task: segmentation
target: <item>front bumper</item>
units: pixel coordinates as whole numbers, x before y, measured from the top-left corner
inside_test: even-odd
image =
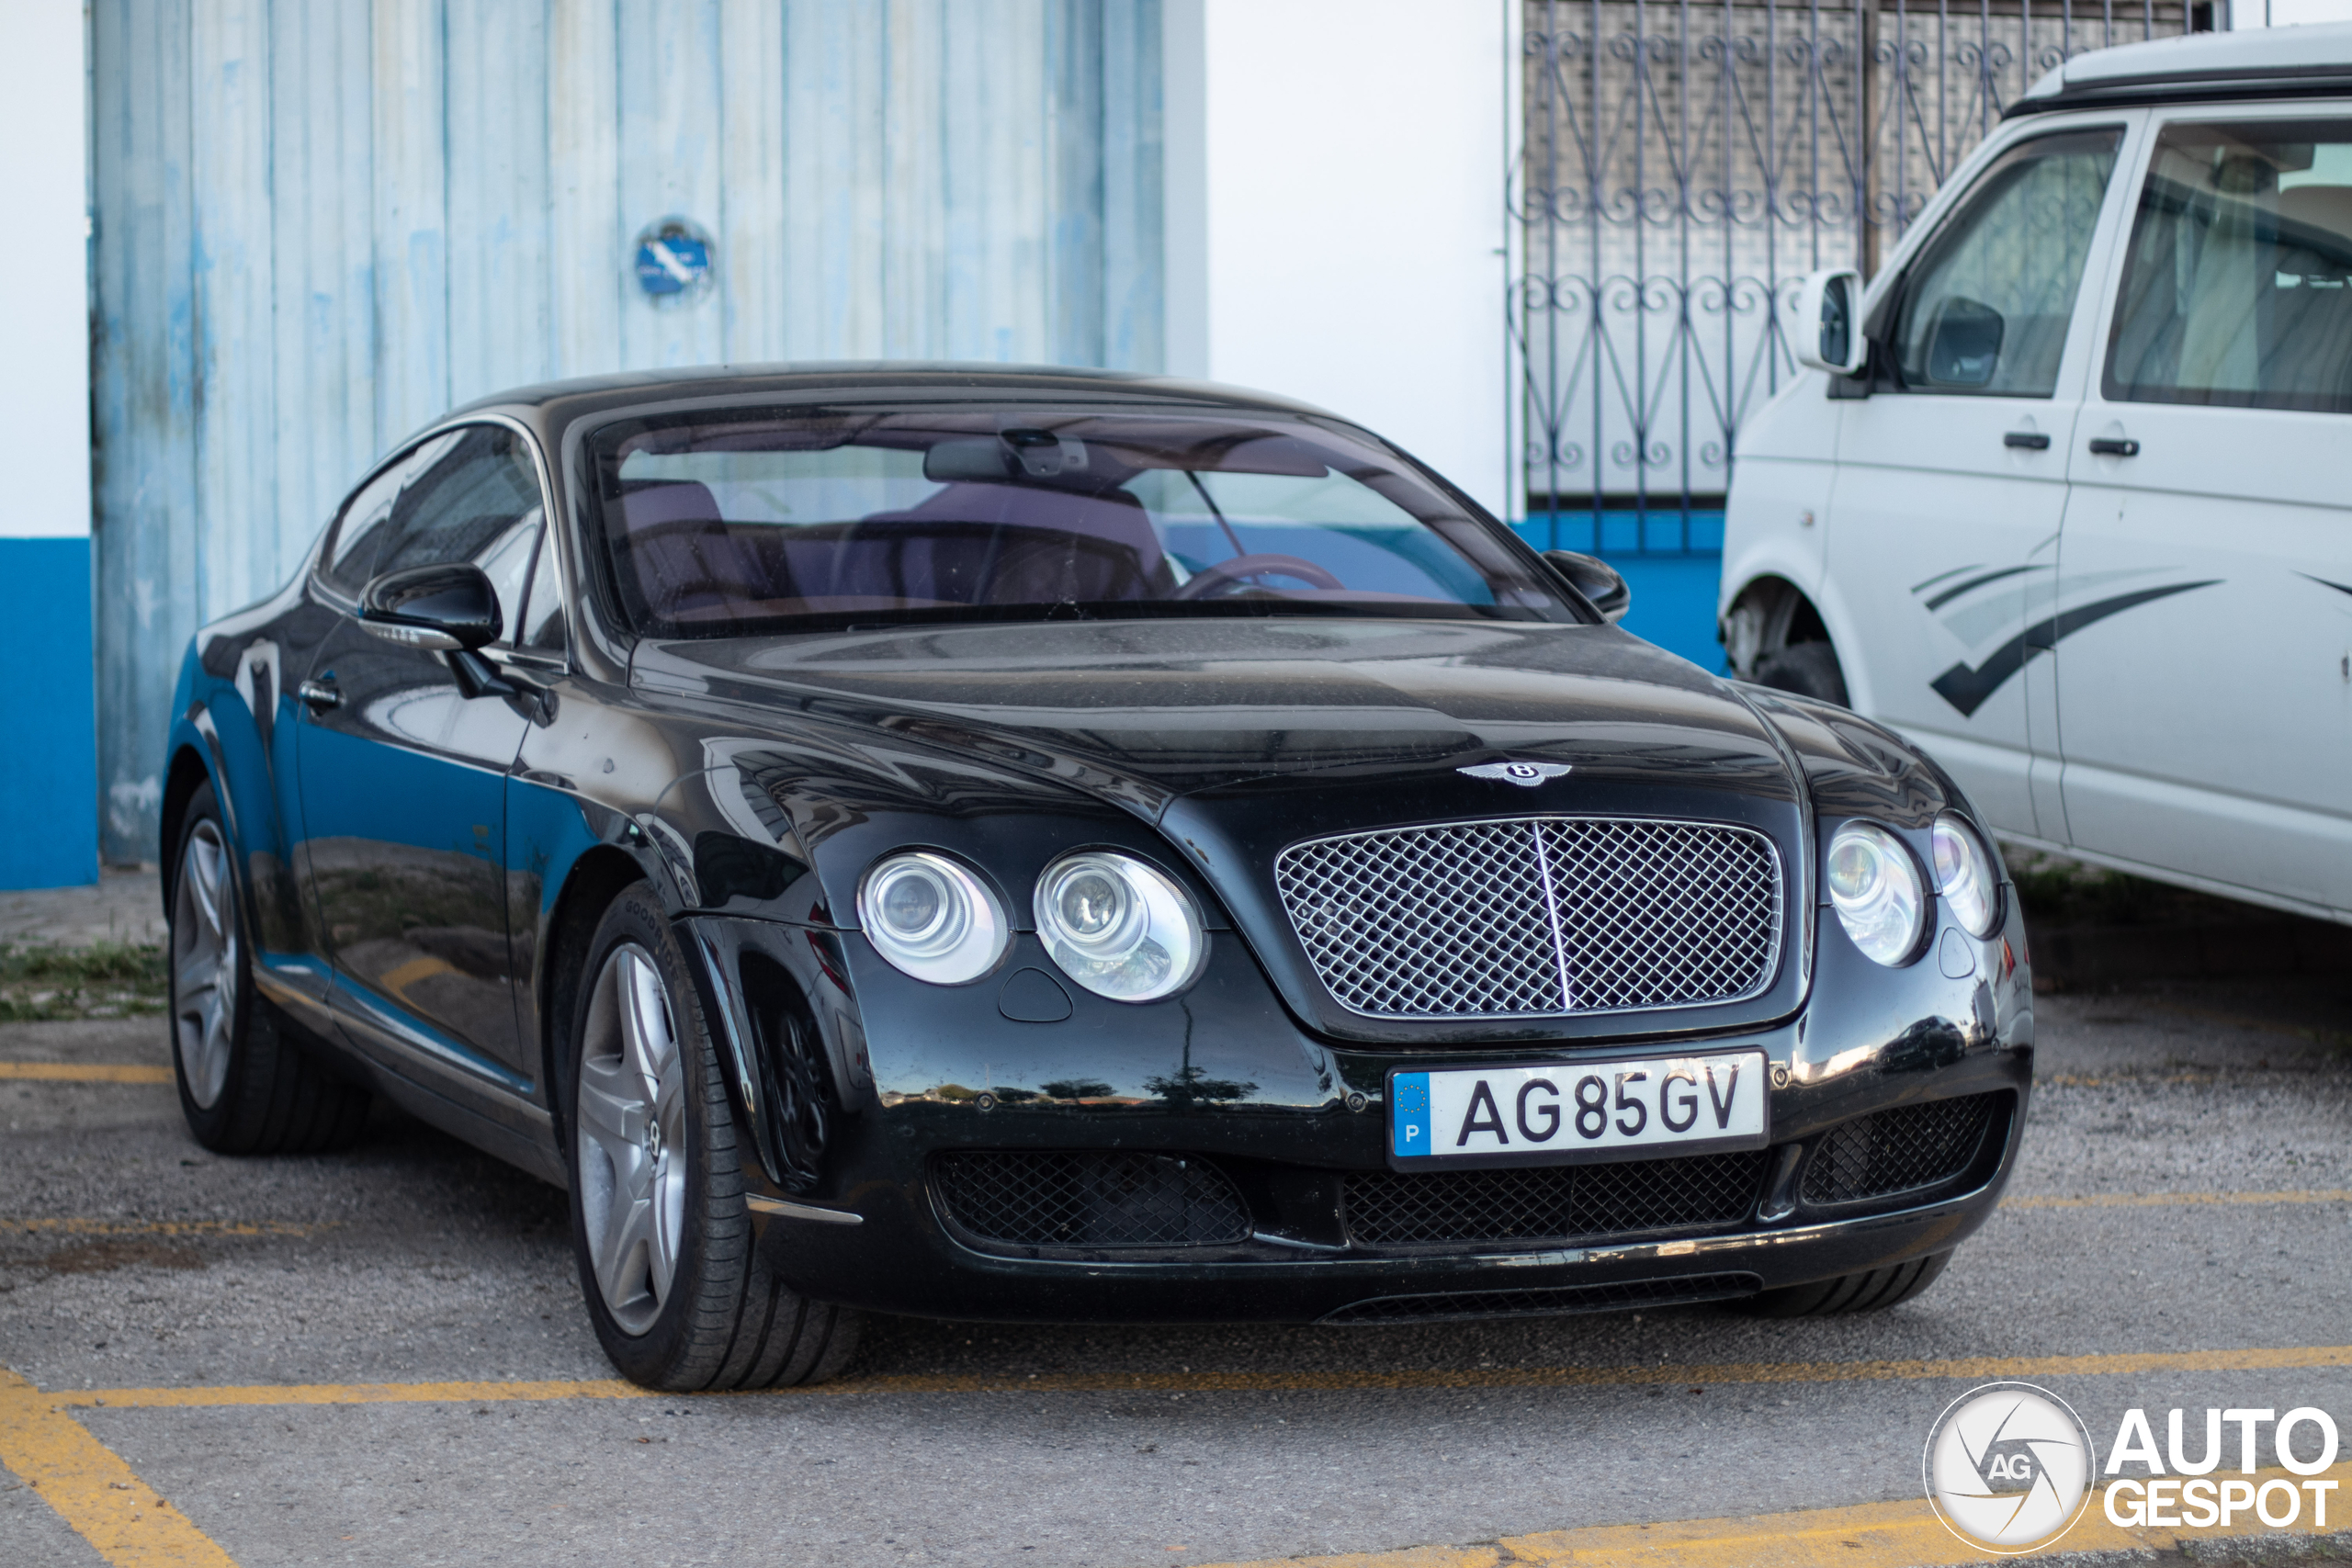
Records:
[[[1241,943],[1227,940],[1181,1008],[1126,1009],[1078,995],[1069,1019],[1021,1022],[980,993],[898,984],[861,964],[854,933],[833,936],[833,962],[805,979],[848,1102],[824,1151],[821,1178],[786,1192],[747,1169],[753,1190],[836,1214],[833,1224],[792,1212],[755,1213],[766,1262],[806,1295],[870,1310],[952,1319],[1065,1322],[1386,1321],[1609,1309],[1730,1297],[1879,1268],[1952,1249],[1996,1206],[2021,1138],[2031,1080],[2033,1015],[2023,931],[2013,902],[2007,927],[1984,942],[1966,938],[1967,966],[1940,941],[1905,970],[1883,969],[1838,941],[1822,942],[1804,1010],[1768,1030],[1440,1054],[1342,1049],[1306,1032],[1281,1009]],[[1348,1176],[1386,1171],[1385,1081],[1390,1068],[1678,1054],[1734,1046],[1763,1049],[1770,1067],[1770,1147],[1740,1214],[1570,1235],[1382,1244],[1365,1241],[1348,1213]],[[1247,1210],[1247,1226],[1200,1246],[1020,1245],[973,1234],[942,1195],[941,1159],[971,1151],[1182,1156],[1222,1171]],[[1875,1114],[1984,1096],[1991,1117],[1967,1161],[1934,1182],[1831,1202],[1810,1177],[1833,1134]],[[734,921],[705,951],[764,945],[778,960],[820,947],[798,930]],[[1044,958],[1017,944],[1007,973]]]

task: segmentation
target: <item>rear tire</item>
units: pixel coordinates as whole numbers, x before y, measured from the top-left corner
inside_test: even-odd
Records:
[[[369,1095],[336,1075],[300,1041],[299,1028],[256,993],[252,978],[248,921],[235,863],[212,784],[208,780],[192,795],[171,839],[168,957],[175,1072],[185,1119],[200,1145],[226,1155],[271,1155],[321,1151],[346,1145],[360,1137],[368,1111]]]
[[[762,1258],[744,1198],[743,1157],[728,1090],[684,958],[656,896],[641,882],[624,889],[603,914],[578,973],[563,1085],[575,1252],[584,1297],[597,1337],[618,1371],[643,1386],[673,1391],[746,1389],[822,1382],[839,1374],[854,1352],[860,1319],[853,1311],[804,1298],[777,1280]]]
[[[1834,647],[1826,641],[1809,641],[1791,645],[1763,658],[1758,664],[1755,679],[1757,684],[1846,706],[1849,705],[1847,688]]]
[[[1886,1268],[1848,1275],[1819,1282],[1766,1292],[1749,1300],[1749,1310],[1765,1317],[1788,1318],[1855,1314],[1886,1310],[1917,1297],[1931,1286],[1949,1263],[1953,1254],[1949,1251]]]

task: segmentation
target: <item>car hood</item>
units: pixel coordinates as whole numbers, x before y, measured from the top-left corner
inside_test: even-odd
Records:
[[[1659,784],[1796,800],[1800,792],[1779,739],[1730,684],[1615,628],[1538,624],[1308,621],[1171,620],[905,628],[780,638],[666,642],[640,647],[633,669],[639,687],[786,709],[979,755],[1023,772],[1050,775],[1157,822],[1183,796],[1268,797],[1454,777],[1454,769],[1500,759],[1568,763],[1586,786]],[[1480,779],[1471,795],[1519,807],[1548,793]]]
[[[831,892],[831,918],[852,923],[847,892],[876,854],[926,841],[989,865],[1015,910],[1044,863],[1079,842],[1152,843],[1211,894],[1211,924],[1240,929],[1295,1012],[1328,1036],[1422,1045],[1750,1027],[1794,1010],[1804,990],[1810,824],[1794,755],[1736,688],[1612,627],[1395,622],[1142,621],[904,629],[779,639],[663,643],[639,649],[633,676],[643,694],[741,723],[755,711],[808,738],[775,788]],[[1743,823],[1771,837],[1787,877],[1780,979],[1748,1001],[1645,1014],[1506,1021],[1377,1020],[1344,1011],[1308,968],[1274,880],[1282,850],[1307,839],[1387,827],[1539,815],[1631,817]],[[1497,776],[1490,763],[1555,763],[1532,784]],[[1101,814],[1112,807],[1133,827],[1107,833]]]

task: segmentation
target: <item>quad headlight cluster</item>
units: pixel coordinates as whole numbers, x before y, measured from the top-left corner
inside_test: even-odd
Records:
[[[1863,953],[1881,964],[1897,967],[1913,960],[1921,950],[1928,909],[1926,880],[1914,855],[1892,831],[1871,821],[1843,823],[1831,837],[1826,863],[1826,886],[1847,934]],[[1930,833],[1935,885],[1955,924],[1979,939],[1990,936],[1998,924],[1998,886],[1989,852],[1980,836],[1959,817],[1947,813],[1935,820]]]
[[[1055,964],[1078,984],[1104,998],[1134,1003],[1153,1000],[1182,989],[1198,976],[1207,948],[1200,914],[1186,892],[1166,874],[1131,856],[1099,849],[1068,854],[1047,866],[1036,885],[1032,903],[1038,936]],[[913,977],[944,986],[968,982],[992,970],[1009,947],[1012,932],[1004,912],[984,881],[953,859],[931,852],[907,851],[887,857],[869,871],[859,891],[865,934],[887,960]]]

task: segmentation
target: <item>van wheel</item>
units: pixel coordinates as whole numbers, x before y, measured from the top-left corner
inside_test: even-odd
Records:
[[[827,1381],[846,1365],[858,1337],[855,1313],[802,1297],[775,1278],[762,1258],[743,1194],[743,1156],[718,1058],[682,952],[655,894],[638,882],[615,897],[588,944],[566,1062],[567,1146],[576,1261],[592,1323],[609,1359],[626,1377],[646,1386],[673,1391],[744,1389]]]
[[[176,827],[168,894],[170,1021],[175,1077],[185,1119],[199,1145],[228,1155],[269,1155],[320,1151],[346,1145],[360,1136],[369,1106],[368,1093],[338,1077],[298,1042],[296,1026],[256,993],[253,983],[245,906],[213,786],[209,781],[195,790]]]
[[[1844,706],[1849,705],[1849,696],[1840,664],[1832,645],[1825,641],[1809,641],[1788,646],[1759,660],[1754,680],[1756,684],[1809,697]]]
[[[1853,1314],[1888,1310],[1922,1293],[1939,1278],[1953,1255],[1949,1251],[1886,1268],[1857,1273],[1811,1284],[1764,1292],[1747,1302],[1748,1310],[1762,1317],[1789,1318]]]

